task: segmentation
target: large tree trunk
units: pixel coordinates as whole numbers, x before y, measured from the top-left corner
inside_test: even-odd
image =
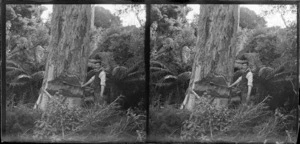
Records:
[[[49,94],[52,95],[58,90],[62,90],[63,95],[67,97],[66,101],[69,103],[69,108],[76,107],[80,105],[81,101],[81,97],[83,94],[83,90],[80,86],[81,81],[83,83],[86,76],[88,58],[90,47],[90,32],[93,25],[92,18],[92,10],[91,5],[54,5],[51,23],[51,38],[49,48],[49,55],[47,61],[45,73],[42,87],[40,91],[40,94],[35,106],[43,110],[43,111],[47,109],[47,104],[49,100]]]
[[[200,12],[199,23],[199,34],[196,47],[198,48],[194,61],[193,68],[188,90],[187,90],[185,99],[182,106],[189,110],[193,109],[195,102],[197,96],[201,96],[202,92],[203,92],[209,89],[216,89],[216,91],[219,95],[228,94],[230,90],[226,89],[228,83],[230,82],[233,75],[233,69],[235,57],[235,50],[236,32],[237,34],[239,16],[238,13],[238,5],[201,5]],[[217,83],[221,89],[212,88],[210,83]]]

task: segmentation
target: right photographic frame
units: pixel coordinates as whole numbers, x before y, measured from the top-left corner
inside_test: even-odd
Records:
[[[299,77],[298,70],[298,64],[297,25],[297,4],[291,4],[185,4],[152,4],[150,22],[150,71],[149,126],[148,141],[163,142],[241,142],[296,143],[298,130]]]

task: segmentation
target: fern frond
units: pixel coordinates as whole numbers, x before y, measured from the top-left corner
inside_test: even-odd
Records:
[[[7,60],[6,63],[7,68],[8,67],[12,67],[21,68],[21,66],[18,62],[11,60]]]
[[[131,80],[135,81],[135,79],[141,79],[145,80],[145,78],[144,71],[138,71],[133,73],[132,73],[128,75],[125,77],[124,77],[123,81],[127,82],[125,81],[131,81]]]
[[[8,83],[9,85],[15,87],[22,86],[26,85],[26,82],[12,81]]]
[[[28,75],[24,74],[19,75],[16,79],[21,80],[28,80],[32,79],[32,77]]]
[[[297,79],[297,75],[294,75],[288,72],[281,72],[283,73],[275,74],[271,79],[270,77],[269,81],[274,82],[288,81],[289,80]]]
[[[31,77],[27,75],[21,74],[23,75],[20,75],[7,83],[10,85],[13,86],[24,86],[25,85],[30,81]]]
[[[169,69],[164,63],[157,61],[150,61],[150,67],[160,67],[165,69]]]
[[[178,76],[178,81],[183,82],[188,81],[189,80],[191,76],[191,72],[189,70],[188,72],[184,72],[178,75],[177,78]]]
[[[165,76],[166,75],[170,74],[171,73],[167,73],[163,71],[155,71],[157,72],[152,72],[150,73],[150,77],[154,79],[159,79]]]
[[[285,69],[285,65],[288,63],[286,62],[282,64],[276,68],[268,75],[267,79],[269,79],[279,73],[283,72]]]
[[[184,64],[183,64],[179,62],[174,61],[172,64],[174,64],[175,68],[178,69],[183,70],[184,68]],[[170,69],[170,68],[169,67],[169,69]]]
[[[134,78],[126,80],[123,81],[126,83],[135,83],[145,81],[145,78],[140,77],[138,78]]]
[[[132,77],[136,77],[140,75],[142,75],[146,72],[142,71],[138,71],[130,73],[125,77],[127,78]]]
[[[154,83],[155,86],[160,87],[169,87],[175,84],[173,83]]]
[[[274,70],[273,68],[269,67],[264,67],[260,68],[260,69],[258,73],[258,75],[260,78],[267,79]]]
[[[32,80],[37,81],[42,80],[44,77],[45,71],[39,71],[37,72],[36,72],[31,75],[32,79]]]
[[[167,69],[156,67],[150,67],[150,72],[160,71],[161,72],[170,73],[174,74],[168,69]]]
[[[171,75],[167,75],[165,76],[163,81],[172,80],[177,80],[179,78],[176,76]]]
[[[14,70],[18,69],[23,70],[23,69],[14,65],[10,65],[9,67],[7,64],[6,69],[8,70],[12,69],[10,70]]]
[[[133,72],[139,69],[140,67],[140,66],[144,65],[144,61],[139,61],[141,62],[138,62],[129,68],[126,73],[128,74]]]
[[[173,84],[172,85],[176,83],[177,81],[177,77],[172,75],[167,75],[157,81],[157,83],[155,83],[156,86],[165,85],[165,86],[171,84],[169,85]]]
[[[118,66],[114,68],[112,72],[112,76],[117,79],[123,79],[125,76],[128,69],[126,67],[122,66]]]
[[[6,67],[6,72],[11,72],[9,73],[15,72],[26,73],[24,70],[16,67]]]

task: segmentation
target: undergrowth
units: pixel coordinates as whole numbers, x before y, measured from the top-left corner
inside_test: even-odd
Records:
[[[225,107],[219,108],[212,104],[210,99],[205,97],[200,97],[196,102],[193,112],[178,109],[171,105],[162,108],[150,106],[150,140],[154,141],[191,142],[199,141],[206,142],[226,142],[224,141],[235,142],[295,142],[297,127],[297,110],[286,112],[282,109],[278,108],[275,112],[269,110],[265,102],[270,97],[268,97],[260,103],[255,105],[240,105],[232,110]]]
[[[104,104],[96,104],[89,109],[81,108],[68,109],[67,104],[64,103],[62,96],[55,96],[55,98],[49,101],[48,109],[43,114],[39,111],[34,109],[22,106],[22,105],[10,110],[8,108],[7,117],[7,130],[10,132],[9,135],[20,133],[23,134],[27,132],[22,139],[28,141],[76,141],[87,142],[91,141],[98,142],[121,141],[129,141],[133,142],[145,140],[145,120],[146,122],[145,112],[135,109],[121,110],[119,106],[115,101],[108,105]],[[21,137],[10,139],[13,141]]]
[[[215,132],[224,131],[229,124],[230,122],[230,117],[232,117],[233,113],[234,112],[226,108],[218,108],[214,105],[210,104],[210,99],[209,99],[205,97],[200,97],[196,102],[194,110],[188,119],[184,121],[183,129],[181,135],[181,139],[190,140],[204,140],[208,139],[205,137],[209,137],[212,138]]]
[[[276,138],[279,136],[286,135],[286,142],[293,142],[296,140],[291,137],[291,133],[295,131],[295,127],[297,120],[296,116],[293,111],[289,114],[282,114],[282,110],[277,109],[275,113],[269,110],[264,102],[270,97],[268,97],[260,103],[255,105],[240,105],[237,109],[218,108],[213,105],[209,104],[209,100],[202,96],[198,101],[196,105],[194,110],[189,118],[184,123],[183,129],[181,135],[181,140],[200,141],[215,141],[221,136],[243,136],[246,138],[249,136],[257,138],[253,142],[263,142],[259,140],[265,140],[271,138]],[[231,141],[245,142],[247,139],[240,139],[237,137]]]
[[[150,134],[149,140],[160,141],[218,141],[222,139],[234,142],[253,142],[272,141],[295,142],[298,121],[297,116],[297,110],[288,112],[281,108],[277,108],[275,112],[269,111],[264,102],[254,105],[240,105],[235,109],[219,108],[210,104],[210,100],[204,97],[200,97],[197,101],[193,112],[178,109],[171,105],[168,105],[164,108],[150,106],[149,128]],[[87,109],[85,108],[68,109],[63,102],[61,96],[56,99],[49,102],[49,108],[44,114],[40,111],[23,104],[7,107],[6,128],[13,141],[18,137],[22,140],[31,141],[65,141],[98,142],[121,141],[135,142],[136,141],[145,141],[146,137],[145,131],[146,125],[146,115],[145,111],[135,109],[121,110],[116,102],[106,105],[101,105],[97,104]]]
[[[186,110],[182,110],[174,108],[175,107],[171,105],[167,105],[165,108],[161,108],[152,106],[149,108],[150,116],[149,123],[150,139],[154,139],[154,140],[160,137],[162,138],[169,137],[177,137],[180,135],[183,124],[184,121],[189,117],[190,113],[190,112]]]
[[[42,113],[41,111],[37,110],[33,110],[26,105],[24,104],[19,104],[15,106],[7,106],[6,109],[6,131],[8,135],[12,135],[17,136],[23,135],[29,133],[29,134],[33,132],[35,124],[35,121],[39,119]]]

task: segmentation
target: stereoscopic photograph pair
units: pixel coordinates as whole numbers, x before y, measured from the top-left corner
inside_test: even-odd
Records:
[[[23,4],[12,1],[2,1],[1,14],[1,44],[2,48],[1,63],[2,73],[1,80],[2,131],[2,142],[81,142],[85,143],[136,142],[193,142],[296,143],[298,134],[299,94],[299,33],[297,13],[298,2],[280,3],[228,3],[165,3],[147,3],[105,4],[85,3],[81,4],[53,3]]]

